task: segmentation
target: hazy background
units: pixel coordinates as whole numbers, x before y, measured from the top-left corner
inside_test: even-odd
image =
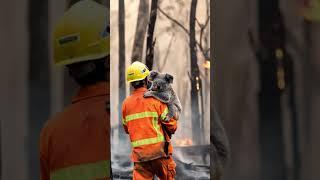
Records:
[[[190,65],[189,34],[189,27],[191,0],[182,0],[172,1],[158,0],[157,18],[155,24],[154,37],[155,40],[153,69],[164,73],[168,73],[174,76],[173,87],[180,99],[183,109],[182,114],[178,123],[178,130],[173,136],[172,140],[174,147],[185,144],[194,145],[208,145],[210,140],[209,136],[210,132],[210,73],[209,69],[205,68],[204,63],[210,60],[210,25],[209,20],[210,0],[198,0],[196,8],[196,17],[200,24],[206,24],[203,31],[202,40],[203,46],[207,53],[205,57],[203,52],[197,48],[197,63],[200,73],[200,77],[202,81],[203,111],[199,117],[197,126],[201,125],[201,117],[203,116],[204,127],[199,131],[194,131],[191,118],[192,113],[191,106],[190,90],[191,92],[190,79],[188,73],[191,73]],[[129,66],[135,51],[133,50],[135,38],[138,31],[143,31],[143,20],[138,20],[138,13],[144,14],[144,21],[148,22],[151,9],[152,0],[145,0],[141,1],[124,1],[124,8],[119,9],[119,1],[110,1],[110,7],[111,17],[110,21],[111,27],[111,114],[112,140],[112,154],[113,168],[122,169],[127,167],[129,172],[133,168],[119,162],[119,155],[124,156],[128,161],[131,149],[127,136],[122,129],[122,124],[120,124],[120,135],[119,132],[119,122],[121,123],[119,116],[119,112],[122,103],[119,96],[119,75],[125,76],[124,68]],[[124,12],[124,35],[125,49],[121,49],[122,52],[119,52],[119,31],[121,34],[121,29],[119,29],[119,11]],[[180,160],[186,163],[199,164],[205,164],[200,156],[194,158],[180,154],[178,149],[174,152],[174,156],[179,156]],[[146,54],[146,40],[147,34],[139,40],[142,45],[144,44],[140,58],[144,63]],[[200,26],[196,25],[196,39],[200,43]],[[124,67],[119,66],[119,53],[125,54],[125,58],[121,59]],[[125,97],[129,95],[129,84],[126,83],[124,87],[120,89],[125,89]],[[200,137],[198,142],[193,137],[193,135]],[[143,4],[146,7],[142,10],[138,8]],[[137,20],[141,28],[137,27]],[[205,163],[208,165],[209,161]]]
[[[215,106],[226,128],[231,143],[231,158],[223,179],[229,180],[240,179],[253,179],[257,180],[266,179],[270,180],[285,179],[315,180],[320,178],[319,163],[319,150],[320,146],[319,139],[320,118],[319,109],[320,101],[319,86],[320,68],[319,63],[320,55],[319,50],[320,42],[319,9],[315,9],[315,18],[310,21],[303,18],[303,8],[311,1],[287,0],[270,0],[266,1],[258,0],[216,0],[214,5],[213,40],[215,61],[214,72],[214,98]],[[270,14],[277,5],[280,9],[286,29],[284,33],[286,37],[285,48],[292,58],[292,74],[286,72],[286,77],[292,81],[280,95],[276,93],[267,95],[269,86],[262,86],[263,77],[272,77],[274,67],[267,63],[261,66],[250,44],[248,33],[249,29],[253,32],[254,40],[258,41],[262,31],[268,29],[271,21],[278,18]],[[269,109],[266,115],[261,117],[259,102]],[[296,112],[292,114],[292,107],[289,102],[291,98],[289,93],[293,93]],[[269,98],[261,103],[261,96]],[[297,133],[297,137],[293,137],[293,131]],[[270,38],[276,37],[275,32]],[[294,118],[297,122],[295,129]],[[290,69],[290,62],[286,68]],[[270,103],[276,103],[273,107]],[[293,146],[296,142],[297,147]]]

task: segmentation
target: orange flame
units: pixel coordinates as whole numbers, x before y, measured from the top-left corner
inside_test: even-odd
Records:
[[[174,144],[178,146],[189,146],[193,145],[193,141],[191,139],[187,138],[183,139],[178,139],[174,141]]]
[[[210,69],[210,62],[211,61],[207,60],[203,63],[204,68],[209,69]]]

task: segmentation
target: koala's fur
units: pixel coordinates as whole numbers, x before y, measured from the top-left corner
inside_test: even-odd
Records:
[[[171,85],[173,82],[173,76],[169,74],[160,73],[156,71],[151,71],[148,77],[148,81],[152,83],[148,91],[144,93],[144,97],[153,97],[161,101],[162,102],[167,104],[168,108],[168,115],[165,120],[167,121],[173,118],[177,120],[178,120],[182,109],[180,101],[178,97],[175,93]]]

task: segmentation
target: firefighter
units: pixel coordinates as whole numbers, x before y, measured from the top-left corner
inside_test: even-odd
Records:
[[[134,163],[133,176],[133,180],[153,180],[154,176],[156,176],[162,180],[170,180],[174,179],[176,173],[175,169],[176,165],[172,157],[173,150],[170,141],[171,134],[175,132],[177,128],[177,121],[174,119],[170,119],[169,121],[165,121],[168,111],[167,105],[154,98],[144,98],[143,95],[146,90],[147,92],[147,87],[149,71],[145,64],[138,62],[134,62],[126,69],[126,80],[133,88],[132,94],[124,100],[122,107],[122,112],[123,126],[126,133],[129,134],[132,148],[131,159]]]
[[[59,113],[47,121],[41,132],[40,139],[40,156],[41,180],[84,180],[101,179],[108,180],[110,175],[110,149],[109,132],[110,127],[109,118],[110,112],[106,110],[106,106],[109,102],[109,75],[108,71],[109,65],[109,51],[110,41],[107,12],[107,8],[91,0],[83,0],[73,5],[64,15],[57,25],[54,32],[54,60],[56,65],[63,65],[67,67],[70,75],[77,83],[81,87],[73,99],[71,105],[65,108],[63,112]]]

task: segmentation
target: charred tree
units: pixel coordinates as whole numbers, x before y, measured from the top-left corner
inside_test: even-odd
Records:
[[[143,49],[145,36],[146,34],[148,24],[149,8],[149,0],[140,0],[139,3],[138,17],[137,19],[136,30],[135,34],[134,41],[133,45],[131,58],[132,62],[137,61],[141,61],[142,59]]]
[[[310,103],[312,100],[313,94],[312,90],[313,82],[317,80],[313,78],[317,76],[314,73],[314,68],[311,62],[312,56],[311,58],[312,50],[312,41],[313,43],[312,34],[312,24],[310,21],[304,20],[304,36],[305,42],[309,42],[311,43],[306,43],[304,50],[305,57],[304,58],[305,60],[303,64],[304,76],[303,75],[304,99],[303,103],[305,114],[304,112],[305,129],[306,137],[305,139],[307,144],[311,143],[311,139],[312,139],[311,134],[312,130],[311,123],[312,116],[311,118],[312,112],[312,103]]]
[[[30,1],[28,9],[29,46],[29,72],[28,83],[29,87],[28,94],[28,105],[29,109],[28,120],[29,120],[28,127],[29,132],[28,145],[28,155],[29,159],[28,168],[33,171],[29,171],[29,177],[24,178],[31,179],[35,179],[41,173],[39,172],[40,166],[38,162],[39,158],[38,150],[39,144],[39,140],[38,142],[40,132],[45,121],[50,113],[50,78],[49,69],[50,65],[48,60],[49,58],[49,50],[48,43],[49,39],[48,34],[48,0],[39,0],[37,1]]]
[[[192,115],[191,119],[192,123],[192,133],[193,141],[198,144],[201,143],[203,135],[203,131],[201,129],[200,124],[200,119],[199,100],[200,84],[201,79],[200,78],[200,74],[198,64],[196,42],[196,31],[195,27],[196,23],[196,16],[197,0],[192,0],[191,2],[189,30],[190,32],[189,36],[190,40],[189,42],[190,56],[190,61],[191,61],[190,65],[191,75],[190,73],[191,89],[190,95],[191,99],[191,109]]]
[[[158,0],[152,0],[151,6],[149,23],[148,28],[147,40],[146,55],[146,66],[150,69],[152,69],[153,65],[154,51],[155,40],[153,40],[154,34],[154,30],[157,17],[157,14]]]
[[[125,47],[126,49],[125,42],[125,9],[124,0],[119,0],[119,20],[118,24],[119,28],[119,73],[119,103],[118,107],[119,113],[119,139],[124,139],[125,135],[125,133],[122,126],[122,117],[121,113],[122,103],[123,102],[126,95],[126,91],[125,78],[124,76],[125,72],[125,66],[126,54]]]
[[[124,100],[126,95],[125,76],[124,78],[125,72],[125,7],[124,0],[119,0],[119,9],[118,13],[119,19],[118,23],[119,31],[119,52],[118,50],[119,56],[119,63],[118,67],[119,71],[119,103],[118,107],[119,113],[119,125],[118,127],[119,131],[119,139],[124,139],[125,137],[125,133],[122,126],[122,114],[121,116],[122,103]]]
[[[259,1],[259,34],[260,42],[258,46],[253,46],[256,52],[257,59],[259,64],[260,78],[259,107],[259,140],[261,145],[260,149],[261,163],[261,175],[262,179],[266,179],[283,180],[288,179],[286,168],[283,119],[282,117],[283,111],[281,104],[283,94],[288,94],[288,105],[290,109],[292,129],[291,140],[293,159],[293,179],[298,180],[300,176],[300,160],[298,135],[298,124],[296,107],[295,103],[294,74],[293,60],[286,50],[286,32],[281,12],[277,0],[271,1]],[[254,44],[252,36],[251,37],[251,43]]]
[[[273,45],[276,40],[273,36],[275,32],[272,28],[274,26],[270,17],[274,16],[274,8],[275,4],[269,3],[265,3],[261,1],[260,6],[261,9],[266,6],[269,11],[265,10],[260,11],[259,37],[261,42],[261,45],[256,53],[259,66],[260,78],[260,90],[258,99],[259,111],[259,137],[260,147],[261,169],[261,180],[267,180],[271,179],[278,180],[285,180],[286,178],[284,149],[283,124],[281,102],[283,91],[282,87],[277,86],[279,80],[277,76],[278,72],[278,68],[284,68],[278,62],[274,53],[276,49]]]
[[[220,180],[222,177],[223,171],[230,157],[230,147],[228,137],[227,137],[225,129],[220,118],[218,114],[213,106],[209,107],[213,113],[213,120],[210,125],[210,143],[211,141],[210,147],[211,145],[210,152],[210,178],[214,180]]]

